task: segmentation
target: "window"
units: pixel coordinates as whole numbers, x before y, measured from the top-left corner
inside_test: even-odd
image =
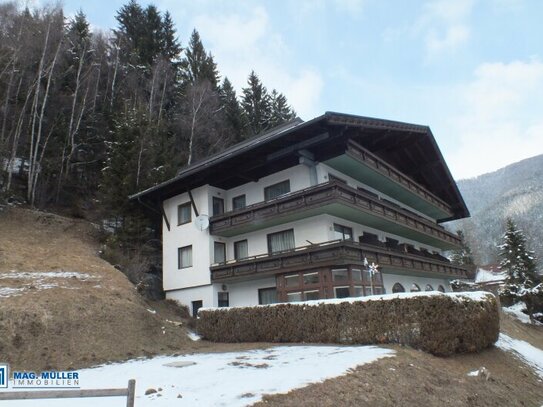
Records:
[[[297,274],[293,274],[295,275],[289,275],[284,277],[285,281],[285,286],[288,287],[298,287],[299,285],[299,275]]]
[[[332,272],[332,280],[335,282],[347,282],[349,279],[348,270],[346,269],[333,269]]]
[[[305,291],[303,296],[305,301],[312,300],[318,300],[319,298],[319,291],[317,290],[313,290],[311,291]]]
[[[319,282],[319,276],[318,272],[314,272],[310,273],[307,273],[303,274],[304,285],[318,284]]]
[[[187,223],[191,222],[191,202],[179,205],[178,206],[178,225],[186,224]]]
[[[334,224],[334,239],[348,240],[352,240],[353,238],[352,228],[337,224]]]
[[[438,286],[438,291],[443,292],[445,292],[445,288],[441,285]]]
[[[355,297],[359,297],[364,295],[363,287],[361,286],[354,286],[354,295]]]
[[[392,292],[394,293],[405,292],[405,288],[399,283],[395,283],[392,288]]]
[[[214,196],[212,200],[213,206],[213,216],[223,214],[224,212],[224,200],[221,198],[215,197]]]
[[[178,269],[186,268],[188,267],[192,267],[192,246],[186,246],[178,249]]]
[[[302,301],[302,293],[300,292],[295,292],[291,293],[287,293],[287,302]]]
[[[373,294],[372,291],[372,290],[371,286],[364,286],[364,296],[369,296]]]
[[[351,269],[352,277],[353,282],[359,283],[362,282],[362,271],[358,269]]]
[[[266,304],[270,304],[277,303],[277,292],[275,287],[272,287],[268,288],[258,289],[259,304],[263,305]]]
[[[420,287],[417,284],[413,283],[411,287],[410,292],[419,292],[421,291]]]
[[[425,291],[433,291],[433,289],[432,285],[428,284],[427,284],[425,288]]]
[[[244,259],[248,257],[248,241],[246,240],[241,240],[243,241],[234,242],[234,257],[237,261],[238,260]]]
[[[217,263],[225,263],[226,261],[226,247],[225,243],[219,242],[214,242],[214,262]]]
[[[202,308],[203,304],[203,302],[202,300],[198,300],[196,301],[192,301],[192,316],[195,317],[196,317],[199,309]]]
[[[377,286],[375,286],[374,289],[374,294],[376,295],[380,295],[385,293],[383,287]]]
[[[246,207],[246,195],[242,195],[232,198],[232,210],[237,210]]]
[[[218,292],[218,307],[229,307],[229,293],[227,292]]]
[[[284,231],[267,235],[268,245],[268,253],[274,253],[293,249],[295,248],[294,231],[292,229]]]
[[[264,194],[266,202],[267,201],[288,193],[290,192],[290,180],[286,180],[279,183],[269,186],[264,189]]]
[[[350,296],[349,289],[348,285],[343,287],[336,287],[334,288],[335,292],[335,298],[345,298]]]

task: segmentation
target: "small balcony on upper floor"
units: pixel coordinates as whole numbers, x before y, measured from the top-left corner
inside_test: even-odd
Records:
[[[349,240],[336,240],[291,249],[273,253],[268,253],[237,260],[232,260],[219,264],[215,264],[210,267],[212,282],[230,282],[234,281],[260,278],[294,272],[326,269],[351,265],[363,267],[366,262],[378,264],[381,272],[397,274],[408,274],[429,277],[466,278],[466,270],[462,267],[451,264],[449,260],[437,254],[423,251],[411,250],[406,246],[387,247],[383,244],[371,244],[356,242]]]
[[[448,219],[453,215],[453,211],[448,204],[424,187],[354,141],[349,139],[344,153],[325,161],[327,165],[389,196],[435,219]]]
[[[277,198],[211,217],[210,222],[210,234],[219,236],[230,237],[323,214],[327,214],[422,243],[445,250],[458,248],[461,242],[458,236],[447,231],[439,225],[388,201],[380,199],[376,196],[366,191],[356,189],[338,181],[330,181],[315,186],[281,196]]]

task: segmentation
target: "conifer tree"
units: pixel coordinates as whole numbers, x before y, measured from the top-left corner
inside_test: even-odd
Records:
[[[475,273],[476,267],[474,263],[472,252],[470,247],[467,243],[464,235],[462,231],[458,229],[457,234],[461,240],[461,244],[460,249],[452,250],[450,254],[450,259],[453,264],[465,267],[468,273],[468,278],[475,278]]]
[[[254,71],[252,71],[248,79],[248,87],[244,88],[243,89],[242,103],[241,104],[248,122],[248,136],[254,136],[267,129],[270,128],[270,122],[272,113],[271,100],[266,88],[262,83]]]
[[[461,248],[451,251],[450,259],[453,264],[462,266],[465,265],[473,265],[473,260],[471,250],[465,241],[464,233],[459,229],[457,232],[458,237],[461,239]]]
[[[195,28],[192,33],[186,50],[185,51],[185,56],[181,62],[181,78],[185,87],[196,84],[203,83],[205,80],[209,82],[213,90],[218,90],[219,75],[216,63],[215,63],[212,55],[206,52],[198,32]]]
[[[228,131],[231,133],[233,142],[238,142],[242,140],[246,130],[247,123],[235,91],[231,83],[227,77],[225,77],[219,93],[224,113],[226,124],[229,128]]]
[[[506,231],[503,237],[503,243],[499,246],[501,259],[500,268],[507,273],[507,285],[517,291],[523,288],[531,288],[540,280],[536,272],[536,263],[533,252],[527,249],[526,244],[526,239],[522,231],[518,229],[510,217],[506,222]]]
[[[288,104],[286,97],[281,93],[279,93],[274,89],[271,94],[271,110],[270,127],[274,127],[294,119],[296,115],[292,108]]]

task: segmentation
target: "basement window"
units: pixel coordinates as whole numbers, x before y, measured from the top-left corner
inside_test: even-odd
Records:
[[[335,298],[345,298],[350,296],[349,288],[348,286],[344,286],[342,287],[336,287],[334,288],[335,294]]]
[[[304,294],[304,300],[306,301],[311,300],[315,300],[319,299],[319,291],[317,290],[314,290],[310,291],[305,291]]]
[[[292,293],[287,293],[287,302],[303,301],[302,300],[302,293],[300,292],[294,292]]]

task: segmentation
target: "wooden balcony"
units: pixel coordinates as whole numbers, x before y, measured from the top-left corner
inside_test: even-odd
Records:
[[[453,211],[448,204],[424,187],[357,143],[352,140],[349,140],[344,154],[331,159],[324,163],[362,182],[375,188],[415,209],[436,219],[447,219],[453,215]]]
[[[379,265],[382,272],[412,274],[431,277],[454,278],[466,278],[466,270],[443,260],[431,257],[435,255],[416,255],[392,249],[343,240],[337,240],[297,248],[287,251],[250,257],[239,261],[234,260],[221,264],[210,266],[211,280],[215,282],[232,281],[255,278],[298,271],[311,270],[327,267],[335,267],[349,265],[364,265],[364,258]]]
[[[229,237],[321,214],[329,214],[364,225],[443,249],[457,248],[461,242],[458,236],[447,231],[441,226],[396,205],[337,181],[330,181],[268,201],[249,206],[242,209],[215,216],[210,219],[210,234]]]

